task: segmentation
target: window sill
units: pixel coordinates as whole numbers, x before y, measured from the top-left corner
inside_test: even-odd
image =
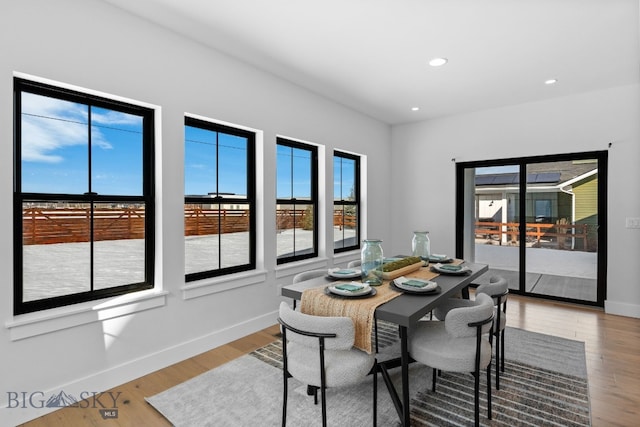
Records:
[[[292,276],[301,272],[311,270],[324,268],[328,268],[328,258],[312,258],[310,259],[278,265],[275,270],[276,278],[280,278]]]
[[[5,327],[10,331],[10,340],[15,341],[95,322],[102,321],[166,305],[166,291],[149,290],[126,294],[121,296],[99,301],[95,301],[57,308],[40,312],[15,316],[14,320],[6,322]]]
[[[267,270],[253,270],[251,271],[233,274],[191,282],[181,288],[184,300],[192,299],[233,289],[265,282],[267,277]]]

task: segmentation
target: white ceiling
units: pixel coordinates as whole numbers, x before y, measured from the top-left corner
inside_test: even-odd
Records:
[[[161,25],[389,124],[395,124],[515,104],[640,82],[639,0],[104,0]],[[439,68],[429,67],[428,60],[436,56],[448,57],[449,63]],[[556,85],[545,85],[544,80],[558,78]]]

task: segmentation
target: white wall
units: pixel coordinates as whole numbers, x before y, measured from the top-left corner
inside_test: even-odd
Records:
[[[100,391],[275,323],[275,314],[280,299],[278,286],[291,281],[291,275],[303,269],[330,266],[360,256],[357,252],[333,259],[331,223],[323,227],[323,253],[318,261],[275,268],[275,135],[283,135],[324,145],[326,169],[324,183],[332,195],[332,150],[336,148],[366,155],[367,182],[367,233],[391,243],[388,168],[390,127],[279,79],[189,41],[97,0],[25,0],[18,2],[2,2],[0,9],[0,176],[0,236],[0,358],[0,406],[14,406],[7,392],[65,392],[77,395],[82,391]],[[94,303],[14,317],[12,311],[12,156],[12,81],[14,71],[149,103],[162,108],[158,145],[158,289],[143,300],[131,302],[123,298],[110,300],[101,308]],[[251,127],[262,132],[259,184],[260,269],[255,274],[241,275],[235,280],[210,281],[204,288],[184,289],[183,222],[183,117],[186,112]],[[19,408],[0,409],[0,424],[8,425],[45,414],[46,409],[33,409],[28,403]],[[329,201],[322,205],[329,219],[332,207]]]
[[[608,251],[606,312],[640,317],[640,287],[637,283],[640,272],[640,229],[625,229],[625,217],[640,217],[640,194],[637,189],[640,177],[640,87],[633,85],[554,99],[438,119],[420,123],[395,126],[392,130],[392,188],[393,206],[409,205],[409,209],[402,209],[407,217],[392,223],[392,231],[395,238],[392,252],[398,253],[410,251],[410,239],[414,229],[430,229],[432,251],[453,254],[455,247],[454,235],[455,223],[455,164],[452,160],[465,161],[509,158],[553,154],[609,150],[608,199]]]

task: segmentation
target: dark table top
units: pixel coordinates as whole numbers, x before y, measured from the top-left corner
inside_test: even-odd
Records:
[[[477,278],[488,270],[488,265],[464,262],[464,265],[471,269],[471,273],[466,275],[446,275],[442,274],[431,280],[436,282],[441,287],[441,292],[434,295],[418,295],[405,293],[377,307],[376,314],[376,319],[385,320],[406,327],[410,327],[415,324],[425,315],[431,311],[445,299],[455,295],[470,284]],[[328,276],[320,277],[282,287],[281,295],[297,300],[301,299],[303,290],[320,286],[339,280]],[[383,286],[388,286],[386,281]]]

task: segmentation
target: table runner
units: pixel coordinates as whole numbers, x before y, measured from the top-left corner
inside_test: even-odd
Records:
[[[382,285],[375,287],[377,293],[374,297],[356,299],[333,297],[325,294],[326,285],[305,290],[302,294],[301,301],[301,312],[306,314],[329,317],[350,317],[354,320],[355,328],[355,339],[354,346],[370,354],[372,353],[372,345],[371,334],[373,327],[375,310],[380,305],[402,294],[401,292],[391,289],[389,280],[385,280]],[[404,276],[426,280],[431,280],[438,276],[438,273],[431,271],[429,267],[424,267]],[[455,260],[452,264],[459,264],[463,260]]]

